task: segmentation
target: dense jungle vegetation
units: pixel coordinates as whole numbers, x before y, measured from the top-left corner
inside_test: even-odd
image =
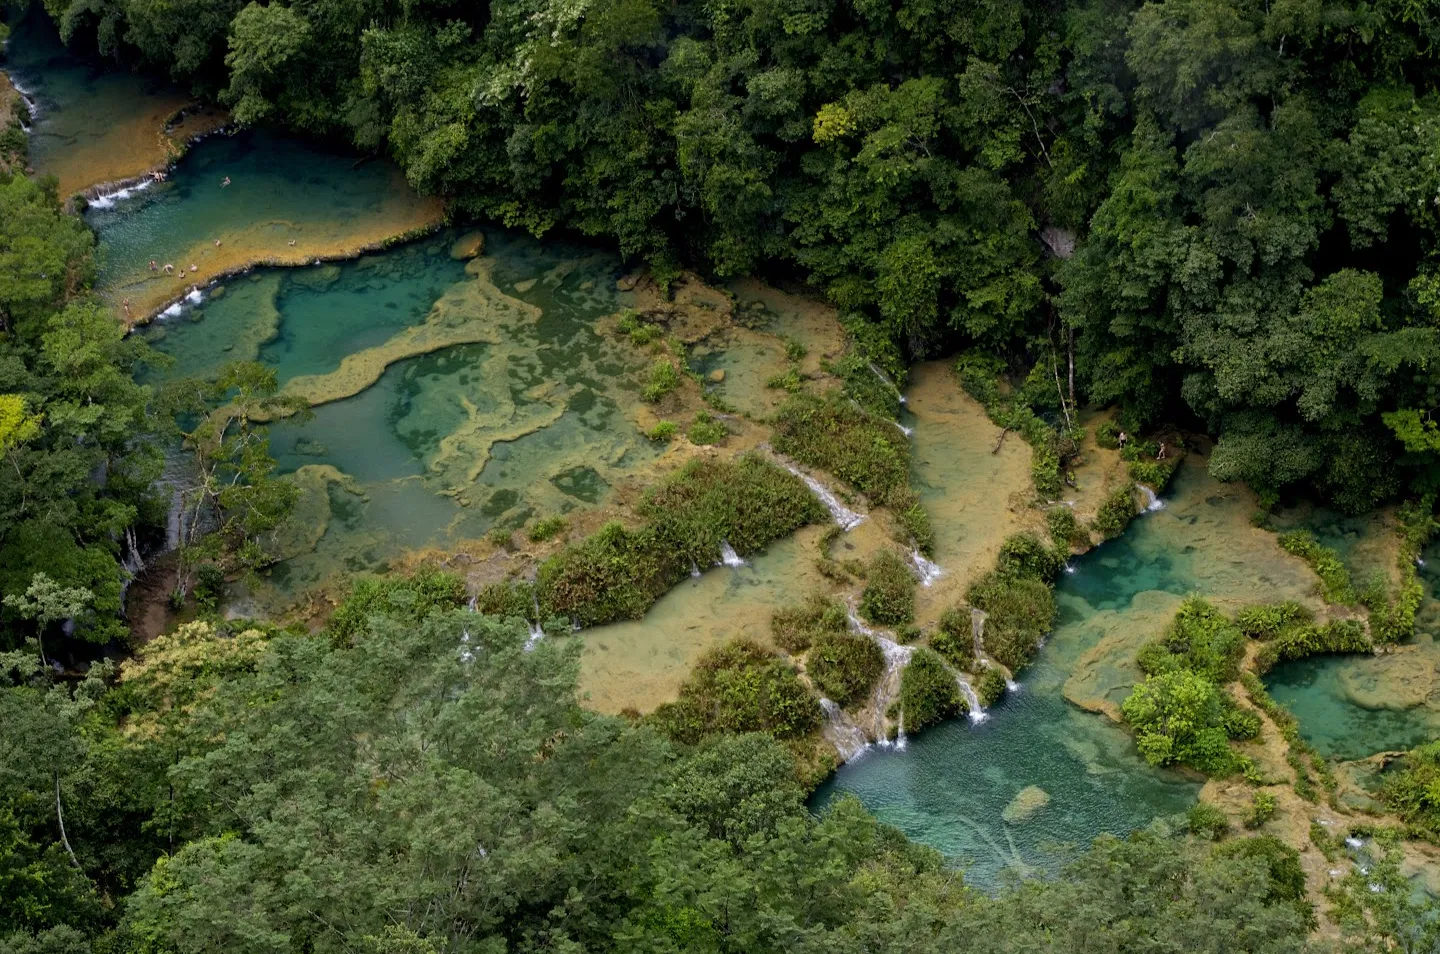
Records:
[[[816,818],[807,810],[791,753],[767,733],[728,731],[677,742],[670,715],[634,723],[587,712],[576,703],[577,645],[553,639],[527,650],[525,621],[472,614],[436,578],[417,584],[396,579],[359,588],[330,632],[310,635],[248,624],[190,623],[149,643],[111,675],[98,666],[82,683],[56,683],[30,652],[0,658],[0,794],[0,950],[7,954],[65,952],[404,952],[597,951],[710,952],[1303,951],[1314,918],[1295,851],[1268,837],[1220,843],[1147,831],[1124,841],[1105,838],[1075,859],[1064,879],[1020,881],[993,899],[971,889],[933,853],[874,821],[852,798]],[[1408,917],[1405,889],[1376,895],[1364,878],[1340,896],[1357,919],[1350,934],[1380,944],[1425,925]]]
[[[909,359],[969,350],[1024,382],[1027,416],[1072,402],[1119,405],[1129,430],[1177,423],[1217,437],[1211,470],[1268,494],[1312,488],[1350,511],[1436,491],[1440,354],[1438,11],[1410,0],[964,2],[458,0],[43,0],[70,42],[129,67],[159,71],[252,122],[272,122],[394,156],[417,188],[451,197],[456,214],[610,242],[666,280],[679,272],[801,276],[835,302],[857,344],[896,377]],[[0,594],[0,797],[0,953],[133,952],[867,951],[1283,952],[1308,950],[1315,921],[1296,853],[1276,840],[1151,831],[1080,850],[1063,878],[1016,883],[992,898],[847,800],[818,819],[807,810],[792,736],[814,731],[820,716],[788,666],[743,643],[711,656],[676,703],[644,721],[595,716],[576,703],[576,657],[555,640],[526,653],[527,625],[499,591],[491,614],[460,613],[461,586],[444,577],[366,582],[317,634],[246,624],[192,623],[80,678],[56,670],[83,644],[121,644],[122,564],[138,555],[134,534],[163,527],[159,443],[185,437],[201,462],[203,502],[222,518],[181,569],[203,582],[206,553],[225,547],[247,561],[287,504],[288,485],[271,480],[263,430],[242,413],[178,434],[171,422],[227,394],[256,407],[274,399],[275,377],[256,365],[159,391],[135,383],[134,370],[155,358],[90,297],[93,238],[46,184],[17,175],[0,181]],[[1213,700],[1213,682],[1234,677],[1231,644],[1246,627],[1193,608],[1126,711],[1157,759],[1204,764],[1249,729]],[[1440,924],[1413,904],[1389,852],[1368,875],[1346,877],[1330,899],[1354,950],[1436,950]],[[660,493],[640,534],[611,531],[590,544],[653,555],[655,586],[626,591],[552,563],[546,609],[587,588],[616,593],[615,618],[643,610],[663,582],[689,565],[664,546],[676,521]],[[1023,663],[1054,608],[1035,594],[1057,570],[1014,549],[975,593]],[[790,622],[841,692],[881,664],[819,606]],[[1418,749],[1384,795],[1413,824],[1434,829],[1434,752]],[[905,691],[937,719],[962,707],[937,655],[925,651]],[[756,521],[724,488],[694,474],[671,495],[697,494],[707,520],[732,530]],[[852,412],[797,400],[777,426],[801,454],[806,420]],[[877,568],[866,615],[903,622],[911,612]],[[750,474],[791,503],[787,529],[818,515],[778,475]],[[1169,715],[1195,697],[1212,718],[1192,732]],[[1037,487],[1060,476],[1051,450],[1037,448]],[[732,705],[739,684],[763,687],[757,712]],[[963,619],[937,647],[948,658],[965,653]],[[880,464],[896,460],[890,431],[864,448]],[[875,496],[906,510],[897,481],[880,482]]]
[[[1440,277],[1434,258],[1440,196],[1440,102],[1435,91],[1440,12],[1409,0],[1204,0],[1027,2],[1019,0],[766,0],[664,4],[648,0],[403,0],[315,0],[263,4],[238,0],[43,0],[69,39],[124,64],[153,68],[231,106],[241,122],[273,121],[395,155],[417,188],[454,197],[458,209],[543,232],[560,227],[603,239],[665,274],[685,265],[721,275],[760,271],[805,276],[853,320],[878,327],[913,357],[977,346],[1068,381],[1071,352],[1079,399],[1122,405],[1135,422],[1200,426],[1219,438],[1212,471],[1272,492],[1293,484],[1310,484],[1352,511],[1432,485],[1440,437],[1436,421]]]

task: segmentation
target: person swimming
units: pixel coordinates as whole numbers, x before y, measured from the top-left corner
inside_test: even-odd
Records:
[[[221,184],[221,188],[228,187],[231,183],[231,179],[228,175],[223,178]]]
[[[174,268],[173,264],[168,263],[163,266],[163,270],[167,275],[174,273]]]
[[[157,271],[158,266],[156,260],[151,260],[148,266],[150,271],[153,272]]]

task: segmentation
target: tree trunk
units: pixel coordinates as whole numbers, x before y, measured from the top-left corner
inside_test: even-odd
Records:
[[[58,769],[54,772],[57,819],[62,842],[72,862],[78,870],[82,868],[68,840],[64,824],[61,797],[60,779]]]

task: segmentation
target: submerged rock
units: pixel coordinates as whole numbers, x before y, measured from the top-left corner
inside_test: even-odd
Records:
[[[719,383],[725,381],[726,373],[724,369],[717,368],[709,372],[708,379],[710,382]]]
[[[483,232],[473,231],[461,235],[452,245],[450,251],[450,258],[457,260],[467,260],[477,257],[484,251],[485,239]]]
[[[1038,786],[1032,785],[1021,790],[1002,811],[1002,819],[1009,824],[1021,824],[1028,821],[1050,803],[1051,797],[1046,791]]]

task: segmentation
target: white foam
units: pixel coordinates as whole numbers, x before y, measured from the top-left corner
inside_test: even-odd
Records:
[[[190,302],[195,305],[202,303],[204,299],[204,293],[196,286],[184,297]]]
[[[1146,512],[1151,512],[1161,510],[1165,508],[1165,503],[1159,499],[1153,490],[1144,484],[1137,483],[1136,486],[1144,496],[1147,502],[1145,508]]]
[[[105,209],[113,208],[118,202],[127,200],[132,196],[148,189],[156,181],[148,177],[108,193],[102,193],[87,202],[91,208]]]
[[[869,740],[865,734],[848,716],[838,704],[827,698],[822,697],[819,701],[826,718],[826,724],[823,731],[826,737],[836,749],[842,762],[848,762],[856,758],[869,749]]]
[[[540,641],[544,639],[545,633],[540,624],[535,622],[528,622],[529,633],[524,646],[526,652],[532,651]]]
[[[831,491],[818,481],[802,471],[791,462],[781,458],[780,462],[784,468],[802,480],[810,490],[826,507],[837,524],[845,531],[851,530],[864,521],[865,516],[849,509]]]
[[[183,313],[184,307],[179,301],[164,309],[161,313],[164,317],[169,317],[171,318],[178,317]]]
[[[925,557],[918,549],[912,549],[910,556],[913,564],[919,574],[921,584],[925,587],[929,587],[943,575],[943,569],[937,564]]]
[[[746,562],[744,561],[727,541],[722,541],[720,546],[721,560],[721,564],[728,567],[736,568],[746,566]]]

